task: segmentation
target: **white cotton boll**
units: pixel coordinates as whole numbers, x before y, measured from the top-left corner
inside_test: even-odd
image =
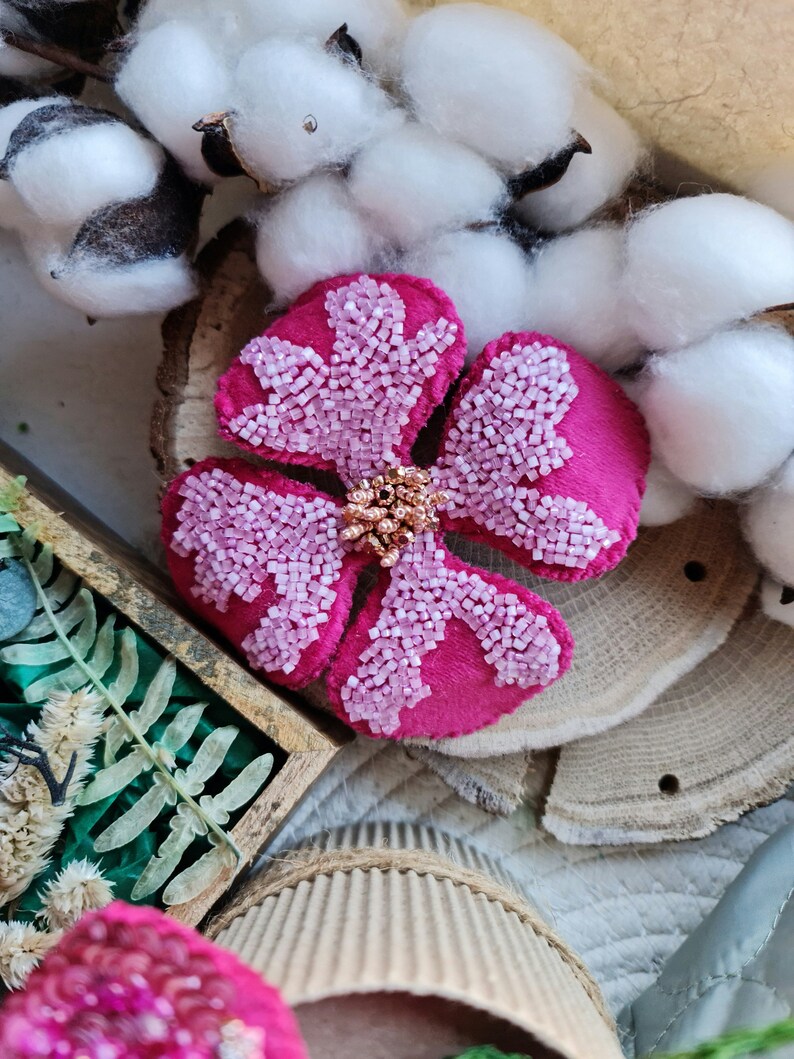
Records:
[[[533,329],[550,334],[573,347],[606,370],[614,371],[633,363],[641,356],[644,347],[627,321],[621,285],[624,239],[624,229],[612,225],[578,231],[551,241],[542,248],[532,264],[529,285],[530,324]]]
[[[638,133],[609,104],[588,92],[579,93],[572,119],[573,128],[585,138],[592,148],[592,154],[576,153],[567,171],[560,181],[550,187],[527,195],[514,207],[518,216],[531,225],[551,231],[558,231],[578,226],[605,204],[618,197],[623,191],[632,175],[641,164],[645,152]]]
[[[404,31],[407,18],[405,8],[399,0],[275,0],[245,0],[251,25],[256,36],[283,35],[308,35],[323,44],[342,24],[347,24],[348,31],[362,48],[364,64],[380,71],[389,71],[395,59],[395,45]]]
[[[755,173],[745,183],[745,191],[749,197],[769,206],[794,222],[794,154],[776,160]]]
[[[784,586],[766,577],[762,582],[761,595],[761,606],[765,615],[771,619],[780,622],[794,628],[794,592],[790,586]]]
[[[462,231],[444,235],[414,249],[400,259],[399,266],[401,271],[429,279],[448,294],[453,301],[464,325],[468,349],[467,363],[477,356],[488,342],[498,338],[507,331],[525,329],[527,324],[526,292],[528,264],[521,249],[505,235],[484,231]]]
[[[65,255],[71,240],[54,231],[43,228],[22,239],[32,266],[41,284],[56,297],[91,317],[98,318],[167,311],[192,299],[197,293],[196,279],[189,262],[185,256],[145,261],[121,267],[96,261],[90,268],[83,265],[70,268],[65,265]]]
[[[570,141],[576,86],[586,72],[583,61],[566,43],[533,21],[517,13],[477,3],[443,5],[418,16],[409,27],[402,50],[402,83],[419,119],[449,138],[460,140],[515,173],[535,165]]]
[[[282,38],[270,38],[248,50],[240,61],[236,73],[234,117],[231,123],[231,137],[236,151],[250,172],[268,184],[299,180],[319,168],[345,163],[365,142],[403,121],[400,113],[389,102],[384,93],[355,66],[331,55],[319,44]]]
[[[342,177],[336,174],[323,173],[315,175],[279,196],[262,210],[257,223],[257,263],[277,302],[285,304],[320,280],[360,270],[372,270],[385,245],[356,209]]]
[[[147,0],[138,17],[135,28],[137,34],[141,35],[168,22],[175,21],[182,25],[189,24],[201,32],[211,42],[216,53],[227,55],[238,53],[251,42],[251,28],[247,13],[247,0],[196,0]]]
[[[794,225],[772,209],[740,197],[726,194],[708,194],[664,204],[641,214],[628,228],[625,285],[631,321],[648,348],[660,350],[680,347],[705,336],[730,323],[794,298]]]
[[[653,449],[674,475],[701,493],[720,495],[751,490],[779,468],[794,449],[794,339],[783,330],[758,324],[718,333],[700,343],[653,359],[638,399],[649,429]]]
[[[219,178],[209,170],[201,154],[202,137],[192,126],[207,114],[224,110],[229,106],[231,94],[229,77],[224,61],[206,35],[197,27],[186,22],[170,21],[140,36],[121,69],[115,84],[118,95],[133,111],[150,133],[172,153],[188,175],[199,183],[214,184]]]
[[[794,587],[794,456],[783,467],[773,480],[754,493],[745,512],[744,525],[746,535],[759,561],[775,579]]]
[[[11,136],[22,120],[30,113],[39,108],[64,101],[64,97],[57,96],[18,100],[0,108],[0,160],[5,156]]]
[[[136,21],[135,28],[139,33],[144,33],[168,21],[175,20],[182,20],[197,23],[206,17],[206,5],[199,0],[193,0],[189,4],[182,0],[147,0],[141,5]]]
[[[646,475],[646,490],[643,497],[640,513],[640,525],[652,527],[670,524],[690,513],[696,502],[696,493],[687,485],[675,477],[658,458],[653,457]]]
[[[0,108],[0,161],[5,156],[13,133],[27,115],[40,108],[69,102],[66,97],[58,95],[18,100]]]
[[[0,76],[30,80],[43,79],[51,76],[58,72],[59,67],[48,60],[23,52],[0,40]]]
[[[183,256],[139,262],[122,268],[116,267],[98,268],[94,270],[80,270],[60,276],[54,283],[54,289],[60,298],[90,316],[100,318],[137,314],[166,312],[194,298],[198,292],[196,280],[189,261]]]
[[[365,146],[353,162],[350,175],[350,191],[357,203],[369,213],[379,230],[397,245],[407,247],[428,237],[435,231],[462,227],[473,222],[491,219],[505,195],[504,180],[486,161],[468,148],[445,139],[431,130],[412,123],[408,124]]]
[[[13,102],[0,109],[0,161],[4,157],[12,134],[26,115],[43,106],[62,101],[62,96],[39,99],[25,99]],[[0,179],[0,227],[18,227],[26,223],[28,215],[22,200],[10,179]]]
[[[45,59],[24,52],[0,40],[0,76],[24,79],[46,78],[57,72],[59,68],[56,64]],[[21,12],[4,0],[0,0],[0,28],[18,33],[22,36],[32,37],[36,36],[28,21]]]
[[[188,258],[182,255],[177,257],[139,262],[122,268],[116,267],[98,268],[94,270],[80,270],[61,276],[55,283],[59,297],[93,317],[105,317],[166,312],[194,298],[198,292],[195,276]]]
[[[112,203],[146,196],[153,190],[163,164],[163,149],[124,124],[110,123],[75,128],[43,139],[19,153],[12,164],[11,175],[15,187],[27,207],[44,223],[62,225],[79,223],[97,210]]]

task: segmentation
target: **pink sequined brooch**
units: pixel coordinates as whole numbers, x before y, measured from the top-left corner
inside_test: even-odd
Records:
[[[48,953],[40,967],[33,971],[24,989],[8,997],[0,1010],[0,1054],[5,1059],[32,1059],[38,1057],[73,1059],[276,1059],[308,1059],[296,1022],[277,991],[233,955],[154,909],[115,903],[99,912],[88,914]]]
[[[199,613],[241,650],[253,668],[288,687],[301,688],[325,671],[331,705],[356,730],[378,737],[445,737],[471,732],[497,720],[557,679],[570,664],[573,643],[560,613],[521,585],[460,561],[443,543],[448,531],[488,542],[539,575],[564,581],[596,576],[617,565],[635,535],[649,453],[641,416],[614,381],[569,348],[539,333],[507,334],[487,346],[460,385],[448,415],[438,457],[428,469],[413,466],[412,449],[419,433],[461,372],[465,345],[462,325],[449,298],[427,281],[407,276],[354,276],[323,282],[308,292],[262,336],[249,343],[221,381],[216,404],[222,436],[266,459],[336,472],[348,494],[343,499],[241,460],[204,460],[171,484],[164,503],[164,539],[175,584]],[[380,576],[351,622],[354,588],[367,564],[380,564]]]

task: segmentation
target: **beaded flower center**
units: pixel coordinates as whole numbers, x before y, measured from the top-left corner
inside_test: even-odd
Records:
[[[346,525],[340,535],[343,540],[354,543],[357,549],[373,553],[380,557],[380,566],[387,568],[394,566],[402,550],[416,539],[416,535],[426,530],[435,531],[440,527],[436,511],[448,501],[447,493],[430,491],[431,476],[427,470],[397,465],[370,479],[364,479],[348,491],[343,516]]]

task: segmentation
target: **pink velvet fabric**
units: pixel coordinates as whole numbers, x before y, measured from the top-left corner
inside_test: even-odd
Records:
[[[250,1054],[275,1059],[308,1059],[295,1019],[276,989],[229,952],[153,908],[114,903],[101,911],[86,914],[45,958],[40,967],[32,972],[25,989],[8,997],[0,1009],[0,1053],[4,1059],[30,1059],[47,1056],[130,1059],[214,1059],[218,1054],[218,1037],[228,1030],[251,1045]]]
[[[430,376],[423,379],[418,399],[410,400],[395,390],[391,380],[411,379],[410,367],[393,371],[386,346],[376,346],[367,360],[376,374],[375,393],[378,414],[383,412],[391,423],[406,416],[392,462],[408,464],[415,439],[462,369],[466,349],[463,325],[450,298],[427,280],[403,275],[385,274],[373,278],[393,289],[405,308],[404,333],[407,343],[413,343],[419,330],[442,319],[457,329],[456,340],[444,350]],[[370,473],[378,473],[386,461],[384,452],[375,452],[370,465],[364,464],[359,475],[350,477],[345,473],[351,450],[361,450],[367,443],[367,433],[375,417],[372,411],[356,409],[369,394],[348,389],[346,403],[350,424],[343,443],[331,459],[318,454],[327,432],[321,429],[307,452],[288,442],[302,434],[300,421],[294,425],[289,415],[282,416],[277,435],[257,446],[245,440],[231,426],[244,411],[267,403],[273,392],[258,379],[253,368],[238,357],[220,380],[215,402],[221,436],[260,457],[336,471],[348,485]],[[299,349],[313,351],[329,366],[333,357],[344,359],[326,304],[327,295],[360,279],[359,274],[321,282],[302,295],[291,308],[263,333],[266,338],[276,338]],[[331,391],[325,379],[320,378],[318,403],[340,391]],[[308,365],[300,375],[313,378],[319,374]]]
[[[421,665],[422,680],[433,689],[433,694],[401,712],[399,727],[387,735],[393,739],[417,737],[448,738],[471,733],[513,712],[524,702],[544,689],[539,683],[524,688],[516,685],[498,686],[494,683],[495,670],[485,659],[481,640],[469,624],[457,617],[447,620],[442,642],[426,654]],[[343,684],[357,671],[362,654],[371,645],[370,632],[377,624],[391,577],[390,572],[384,572],[362,611],[351,625],[327,675],[329,700],[338,715],[361,734],[378,736],[366,722],[349,720],[342,697]],[[471,571],[501,592],[515,594],[531,614],[544,616],[560,647],[556,680],[570,668],[574,645],[572,637],[559,611],[524,587],[498,575],[467,565],[445,549],[444,565],[451,571]]]
[[[378,737],[446,737],[468,733],[496,721],[563,674],[570,664],[573,642],[557,610],[522,587],[462,563],[441,546],[442,535],[420,534],[379,582],[346,634],[354,587],[362,567],[377,560],[340,540],[332,524],[341,504],[317,490],[239,460],[206,460],[171,484],[164,502],[163,538],[175,584],[196,611],[274,681],[296,689],[328,669],[328,695],[335,710],[357,730]],[[441,509],[442,527],[485,541],[546,577],[569,581],[601,574],[619,562],[635,535],[650,449],[642,420],[619,386],[595,366],[549,336],[509,333],[488,345],[465,378],[451,408],[439,463],[430,470],[437,484],[458,481],[450,514]],[[399,428],[395,454],[408,465],[412,443],[460,370],[464,347],[463,328],[449,299],[425,280],[392,275],[343,277],[316,285],[266,333],[273,341],[248,347],[220,382],[217,404],[222,435],[262,455],[323,468],[336,467],[348,485],[363,448],[374,472],[382,472],[366,423],[373,400]],[[241,441],[239,423],[256,423],[252,407],[270,399],[261,379],[275,379],[281,396],[268,407],[262,434],[284,427],[273,447]],[[422,381],[406,405],[400,373],[411,375],[411,364]],[[351,430],[319,429],[330,413],[351,423]],[[538,526],[517,547],[513,522]],[[418,359],[397,373],[393,361],[408,349]],[[531,535],[548,529],[550,543],[533,552]],[[578,542],[596,526],[592,556]],[[479,422],[464,407],[476,397]],[[547,499],[542,524],[530,520]],[[318,624],[314,599],[322,600],[323,616]],[[384,328],[379,291],[390,323]],[[300,452],[283,447],[291,436]]]
[[[170,571],[176,587],[197,615],[220,632],[236,650],[248,654],[242,644],[263,625],[268,625],[268,612],[282,602],[273,576],[266,577],[261,584],[261,594],[250,603],[232,594],[224,612],[214,603],[204,601],[196,595],[196,564],[200,553],[192,549],[188,555],[181,555],[173,547],[174,537],[179,528],[184,501],[180,492],[185,483],[217,468],[230,472],[239,482],[252,484],[278,496],[318,497],[341,508],[341,504],[313,487],[296,482],[274,471],[256,468],[243,459],[225,460],[211,458],[197,464],[170,483],[162,505],[163,518],[162,535]],[[342,636],[350,611],[352,596],[359,572],[370,559],[366,555],[338,548],[342,574],[330,590],[336,595],[326,623],[320,627],[320,635],[303,653],[298,666],[289,674],[279,667],[268,669],[268,677],[274,682],[290,688],[300,688],[317,678],[327,665]],[[250,657],[252,668],[262,669]]]
[[[564,353],[579,392],[556,428],[574,453],[561,467],[532,483],[544,495],[560,495],[585,502],[620,539],[595,557],[584,569],[573,569],[532,559],[531,542],[520,548],[504,535],[492,532],[472,517],[452,517],[441,511],[442,527],[488,544],[543,577],[570,582],[599,576],[618,565],[636,535],[650,453],[648,435],[642,416],[620,386],[604,372],[570,347],[549,336],[535,333],[508,333],[487,345],[461,384],[448,417],[441,453],[449,446],[449,435],[468,393],[479,384],[486,369],[499,355],[517,343],[527,345],[536,342],[556,347]],[[481,492],[481,508],[487,513],[491,501],[487,487]],[[524,476],[516,479],[516,484],[528,482]],[[525,407],[533,403],[525,399]]]

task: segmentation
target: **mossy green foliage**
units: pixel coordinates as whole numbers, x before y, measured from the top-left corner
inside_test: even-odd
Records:
[[[522,1054],[514,1053],[505,1053],[493,1046],[479,1046],[471,1049],[459,1056],[455,1057],[450,1057],[450,1059],[530,1059],[530,1057]]]
[[[653,1057],[656,1059],[743,1059],[748,1056],[770,1055],[770,1059],[774,1059],[774,1053],[785,1045],[794,1043],[794,1019],[786,1019],[759,1029],[738,1029],[730,1031],[716,1039],[703,1043],[691,1050]]]

